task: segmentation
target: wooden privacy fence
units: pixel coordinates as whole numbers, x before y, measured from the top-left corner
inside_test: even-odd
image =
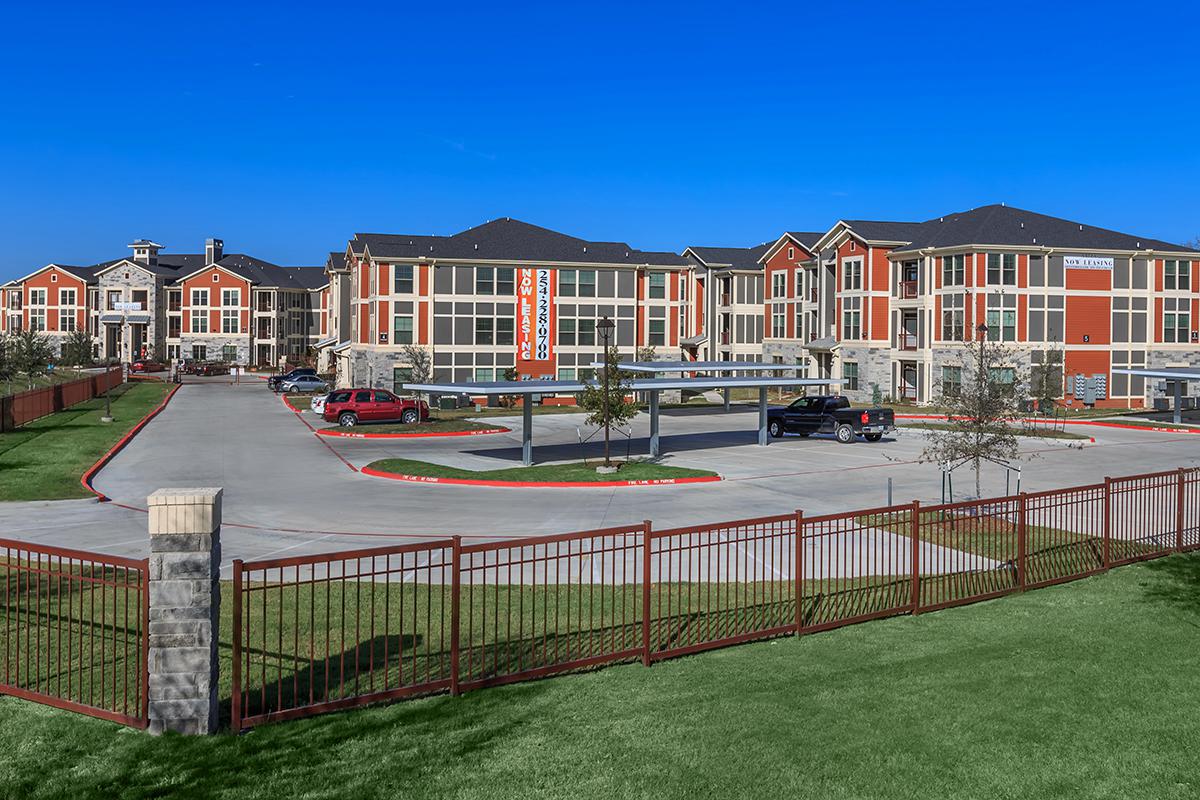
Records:
[[[232,709],[233,729],[421,693],[458,692],[616,662],[653,661],[754,639],[819,631],[885,616],[920,613],[1081,578],[1118,565],[1200,547],[1200,471],[1181,469],[1050,491],[932,506],[915,503],[810,517],[803,512],[657,531],[650,523],[557,535],[465,544],[457,537],[415,544],[233,564]]]
[[[147,561],[0,539],[0,587],[5,592],[0,634],[3,661],[0,665],[0,692],[144,729],[148,723],[148,580]]]
[[[77,379],[16,394],[0,397],[0,432],[6,432],[32,421],[89,400],[122,383],[122,370],[118,367]]]

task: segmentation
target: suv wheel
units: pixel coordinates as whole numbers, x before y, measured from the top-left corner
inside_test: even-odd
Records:
[[[340,426],[345,427],[352,427],[356,425],[358,420],[356,415],[352,413],[344,413],[339,416],[338,421]]]
[[[847,444],[854,441],[855,435],[852,426],[847,424],[843,424],[838,426],[835,432],[836,439],[840,443]]]
[[[781,423],[776,420],[769,422],[768,428],[768,432],[772,438],[781,438],[784,432]]]
[[[401,421],[402,423],[407,425],[416,423],[418,419],[418,412],[414,409],[408,409],[402,412]]]

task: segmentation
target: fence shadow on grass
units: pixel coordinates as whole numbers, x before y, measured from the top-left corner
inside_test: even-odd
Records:
[[[1191,553],[1158,560],[1144,562],[1144,567],[1153,577],[1153,581],[1145,585],[1144,596],[1146,601],[1157,605],[1162,604],[1172,605],[1186,612],[1200,616],[1200,553]]]

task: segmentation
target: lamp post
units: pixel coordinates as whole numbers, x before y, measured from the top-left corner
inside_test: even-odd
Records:
[[[605,467],[610,469],[610,433],[609,428],[610,402],[609,398],[610,372],[611,367],[609,345],[610,337],[616,325],[606,316],[595,325],[601,336],[604,352],[603,398],[604,408],[604,439]]]

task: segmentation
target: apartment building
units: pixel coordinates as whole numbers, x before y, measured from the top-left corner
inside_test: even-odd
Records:
[[[795,364],[801,367],[806,376],[810,361],[808,348],[822,335],[819,314],[822,307],[821,290],[815,255],[816,242],[823,236],[823,232],[786,232],[764,252],[759,261],[763,268],[766,297],[764,312],[763,360],[783,364]],[[831,292],[832,283],[824,288]]]
[[[448,236],[359,233],[349,243],[344,257],[349,273],[349,341],[344,358],[335,352],[339,384],[388,386],[408,380],[412,370],[405,349],[412,344],[430,353],[435,380],[502,380],[510,368],[522,376],[573,378],[590,373],[590,365],[604,354],[595,323],[606,316],[615,323],[614,344],[624,357],[633,358],[640,348],[654,347],[658,353],[677,359],[681,341],[695,334],[688,277],[692,263],[675,253],[641,251],[621,242],[589,241],[505,217]]]
[[[1061,362],[1064,403],[1079,404],[1090,379],[1097,406],[1141,407],[1158,390],[1141,379],[1111,374],[1112,367],[1200,366],[1200,253],[1174,244],[1100,228],[1003,205],[990,205],[917,223],[840,220],[814,244],[811,258],[799,267],[814,273],[819,301],[811,326],[781,345],[807,350],[812,373],[843,379],[843,390],[855,400],[868,401],[875,392],[920,404],[934,400],[941,389],[961,384],[964,342],[976,338],[978,326],[986,326],[988,339],[1003,343],[1012,351],[1012,369],[999,370],[999,380]]]
[[[330,252],[324,270],[328,288],[322,293],[323,315],[321,334],[315,346],[318,354],[318,370],[323,373],[332,372],[349,382],[351,333],[351,272],[346,252]]]
[[[327,280],[323,267],[281,267],[245,254],[225,254],[220,239],[208,239],[203,253],[164,253],[162,244],[140,238],[129,245],[133,255],[84,267],[51,264],[5,287],[4,329],[34,329],[61,341],[73,330],[86,329],[95,337],[97,358],[130,361],[140,357],[220,359],[242,364],[277,364],[281,358],[303,356],[316,342],[322,328]]]
[[[761,361],[763,354],[764,329],[769,320],[764,322],[764,280],[762,258],[772,245],[767,243],[745,248],[691,246],[685,249],[682,255],[692,267],[692,283],[696,300],[692,305],[698,324],[695,335],[688,343],[686,353],[695,360]]]

